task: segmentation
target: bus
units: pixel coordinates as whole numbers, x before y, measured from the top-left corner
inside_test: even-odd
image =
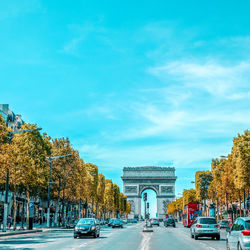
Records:
[[[202,204],[196,203],[188,203],[188,204],[184,206],[183,215],[183,223],[184,227],[190,227],[194,222],[195,218],[202,215]]]

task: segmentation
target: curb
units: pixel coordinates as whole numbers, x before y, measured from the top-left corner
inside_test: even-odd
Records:
[[[0,233],[0,237],[9,236],[19,235],[33,233],[43,232],[43,231],[42,229],[38,229],[36,230],[28,230],[20,231],[10,232],[4,233]]]

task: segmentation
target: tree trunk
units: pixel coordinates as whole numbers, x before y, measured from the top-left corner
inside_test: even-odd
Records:
[[[14,216],[13,214],[14,218],[12,219],[14,219],[13,224],[13,229],[15,232],[16,228],[16,214],[17,210],[16,195],[16,186],[14,186],[14,195],[13,200],[14,212]]]
[[[64,228],[65,226],[65,219],[64,208],[65,204],[64,206],[65,202],[64,203],[65,196],[65,192],[63,187],[63,192],[62,207],[62,224]]]
[[[27,200],[26,207],[26,229],[30,228],[29,227],[29,207],[30,198],[29,194],[30,196],[29,191],[30,190],[26,189],[26,196]]]
[[[242,216],[241,205],[241,193],[239,189],[239,195],[240,209],[240,218]]]
[[[56,205],[55,217],[55,221],[54,225],[57,226],[61,226],[59,225],[59,221],[58,219],[60,210],[59,206],[61,205],[59,205],[60,201],[60,197],[61,187],[60,178],[59,180],[59,184],[58,195]]]

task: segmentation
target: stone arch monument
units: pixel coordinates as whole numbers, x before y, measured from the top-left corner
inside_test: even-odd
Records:
[[[141,212],[141,200],[142,192],[147,189],[151,189],[156,192],[157,204],[157,210],[158,218],[164,219],[167,212],[167,207],[168,203],[175,199],[175,182],[177,178],[175,175],[175,167],[166,167],[146,166],[143,167],[123,167],[123,176],[121,177],[123,181],[123,192],[127,197],[128,200],[131,204],[131,215],[135,217],[140,216]]]

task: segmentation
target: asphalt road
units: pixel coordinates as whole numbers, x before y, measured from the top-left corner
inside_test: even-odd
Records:
[[[93,239],[95,238],[90,237],[79,239],[73,239],[73,230],[63,230],[24,235],[5,237],[0,238],[0,249],[46,249],[50,250],[54,249],[58,250],[63,249],[71,250],[82,249],[121,250],[181,250],[215,250],[226,249],[226,234],[224,230],[221,233],[221,240],[219,241],[208,239],[195,240],[190,237],[189,229],[185,228],[179,223],[176,228],[165,228],[161,223],[160,227],[154,227],[154,232],[150,233],[143,233],[142,231],[144,223],[136,223],[138,224],[127,225],[122,229],[113,229],[106,226],[102,228],[100,238]]]

